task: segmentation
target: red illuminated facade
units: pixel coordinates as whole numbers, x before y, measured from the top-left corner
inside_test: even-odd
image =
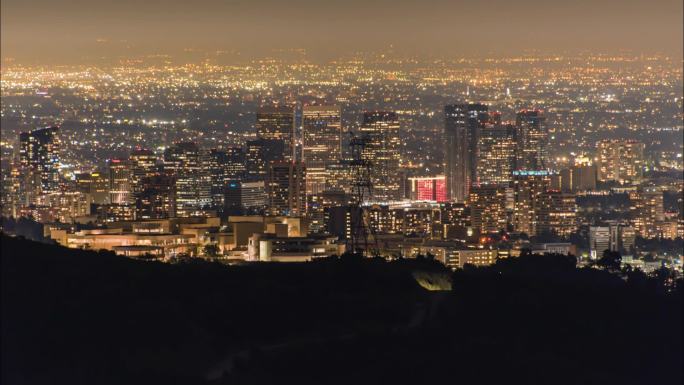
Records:
[[[447,202],[446,184],[445,177],[441,174],[440,176],[428,177],[417,177],[409,178],[410,186],[410,199],[421,201]]]

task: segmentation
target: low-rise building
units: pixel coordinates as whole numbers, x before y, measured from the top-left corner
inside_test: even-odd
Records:
[[[315,258],[326,257],[332,255],[340,255],[344,253],[344,244],[338,243],[338,238],[333,236],[323,237],[282,237],[275,234],[255,234],[249,237],[248,250],[248,261],[295,262],[309,261]]]

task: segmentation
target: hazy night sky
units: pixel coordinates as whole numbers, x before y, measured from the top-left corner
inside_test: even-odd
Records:
[[[306,48],[313,59],[327,59],[340,53],[382,49],[393,44],[399,52],[436,55],[509,54],[531,49],[550,52],[574,51],[584,49],[609,52],[625,49],[649,53],[658,51],[678,57],[682,55],[682,0],[577,0],[559,1],[527,0],[451,0],[394,1],[390,0],[223,0],[117,0],[1,0],[2,58],[13,57],[18,61],[44,64],[86,62],[94,58],[166,53],[174,55],[186,49],[209,50],[238,50],[246,56],[268,54],[270,50],[280,48]]]

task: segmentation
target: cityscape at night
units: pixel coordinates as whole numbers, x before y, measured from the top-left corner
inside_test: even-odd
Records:
[[[682,53],[682,5],[680,1],[580,1],[574,4],[525,0],[517,8],[501,2],[444,1],[344,3],[201,0],[195,5],[174,1],[112,6],[103,1],[24,4],[17,0],[2,0],[0,187],[2,250],[2,383],[13,384],[358,384],[459,382],[477,384],[678,384],[684,379],[682,330],[684,255],[684,77]]]

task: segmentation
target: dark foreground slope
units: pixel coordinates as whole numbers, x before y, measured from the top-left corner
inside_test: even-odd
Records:
[[[424,384],[436,382],[498,384],[677,384],[682,382],[682,292],[667,293],[658,282],[635,274],[629,283],[603,271],[577,269],[562,257],[523,258],[484,269],[470,269],[454,274],[452,292],[428,293],[415,283],[415,271],[440,272],[436,266],[427,262],[398,262],[335,260],[291,265],[273,264],[232,267],[203,263],[171,265],[135,261],[99,253],[69,250],[16,239],[2,238],[2,384],[205,384],[328,384]]]

